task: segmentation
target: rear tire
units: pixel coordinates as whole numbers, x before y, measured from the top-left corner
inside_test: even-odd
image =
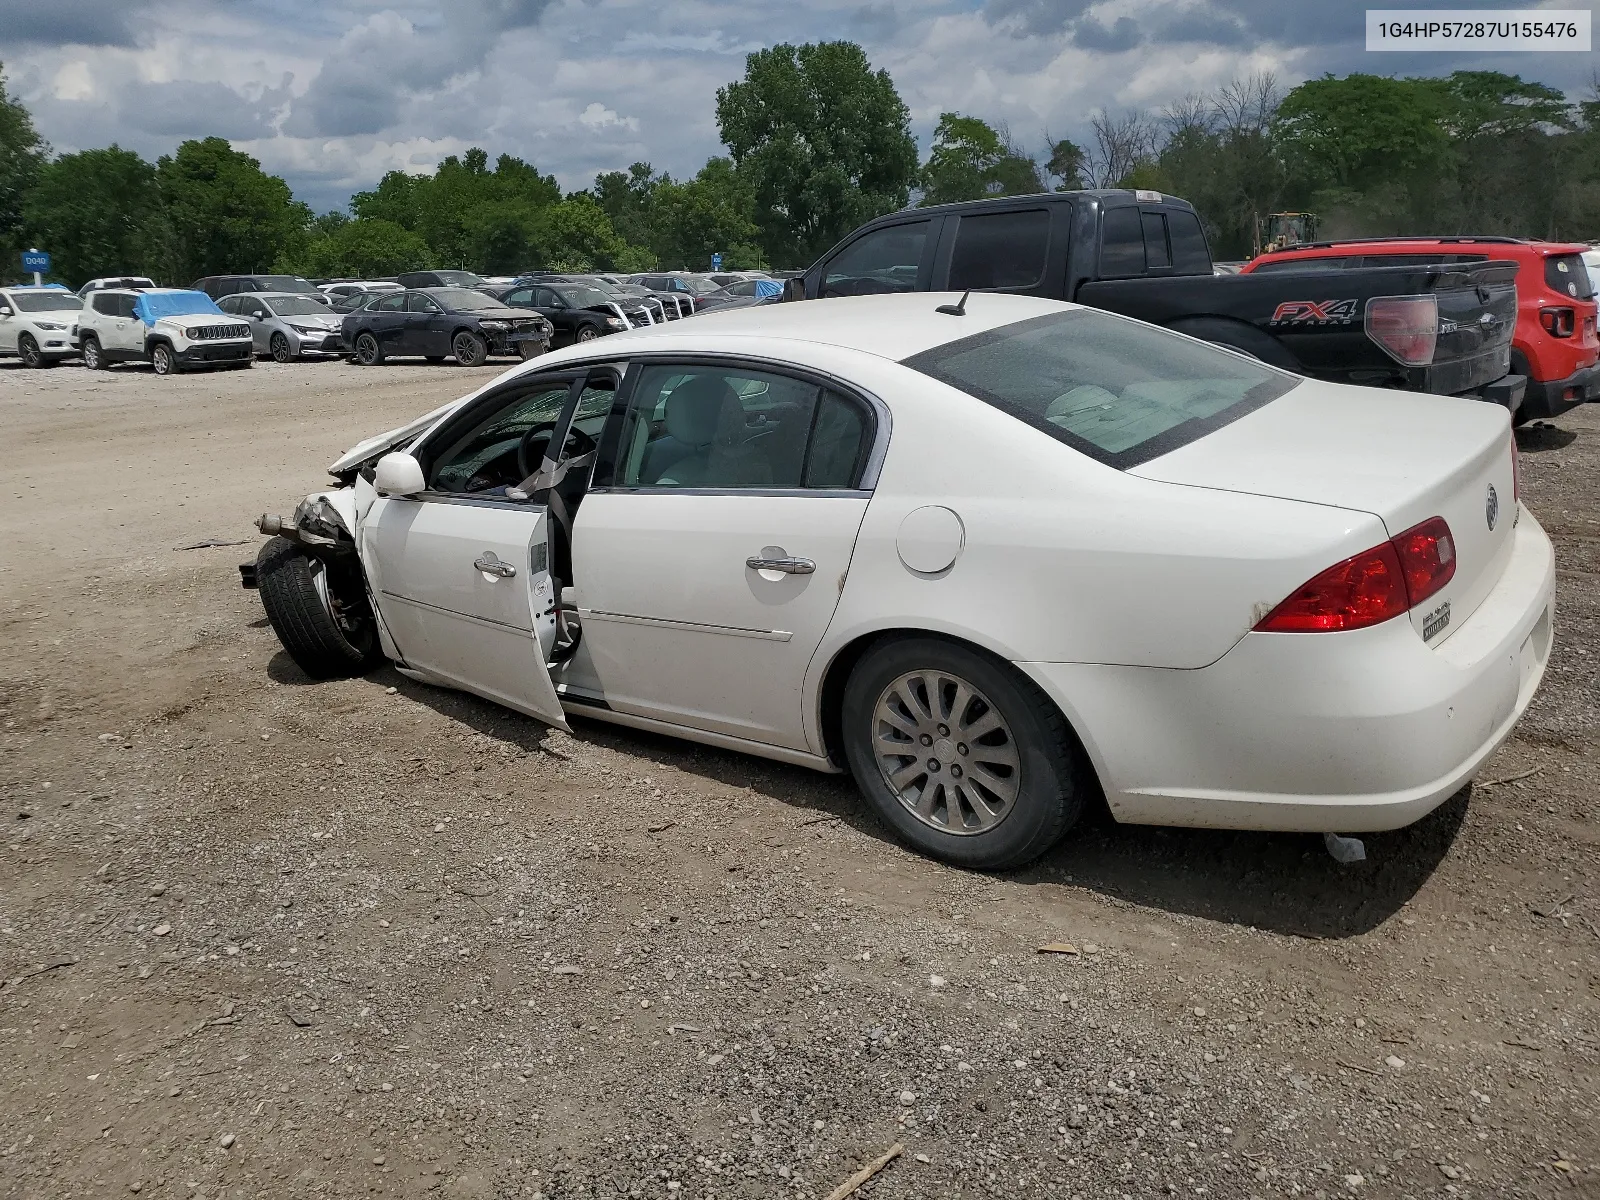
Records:
[[[317,680],[361,674],[381,660],[375,622],[358,574],[359,567],[337,571],[296,543],[280,536],[267,541],[258,554],[256,569],[257,585],[266,614],[286,652],[307,675]]]
[[[87,335],[82,340],[82,355],[85,368],[91,370],[103,370],[108,366],[97,338],[92,335]]]
[[[543,343],[526,340],[518,343],[518,356],[523,361],[527,361],[538,356],[544,352],[546,348]]]
[[[357,336],[354,345],[353,361],[364,366],[372,366],[381,364],[384,360],[384,351],[376,338],[371,332],[363,332]]]
[[[1063,717],[1039,687],[1011,667],[971,647],[935,638],[907,638],[882,642],[865,653],[846,683],[842,712],[843,743],[851,772],[879,818],[917,851],[959,866],[987,871],[1020,867],[1048,851],[1078,819],[1089,784],[1078,746]],[[923,718],[915,716],[919,697],[926,706]]]

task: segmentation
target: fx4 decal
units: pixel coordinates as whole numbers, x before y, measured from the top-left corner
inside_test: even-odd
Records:
[[[1357,318],[1361,305],[1360,299],[1337,299],[1322,301],[1299,300],[1282,302],[1277,307],[1269,323],[1273,325],[1290,324],[1349,324]]]

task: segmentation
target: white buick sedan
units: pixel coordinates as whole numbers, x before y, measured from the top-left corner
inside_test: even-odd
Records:
[[[313,677],[361,671],[385,657],[412,679],[474,693],[563,728],[570,713],[828,771],[849,770],[876,813],[918,850],[973,868],[1013,867],[1050,848],[1098,790],[1119,821],[1251,829],[1361,832],[1407,825],[1462,787],[1509,732],[1541,681],[1553,640],[1552,544],[1518,499],[1516,452],[1505,410],[1485,403],[1308,381],[1227,350],[1092,309],[1021,296],[911,294],[760,307],[620,335],[539,358],[407,426],[363,443],[330,468],[339,485],[306,498],[291,519],[261,518],[268,542],[246,574],[290,656]]]

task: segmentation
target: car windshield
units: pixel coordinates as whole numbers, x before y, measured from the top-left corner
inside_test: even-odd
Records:
[[[624,284],[611,284],[608,289],[612,294],[625,297],[634,298],[644,297],[651,295],[650,290],[639,285],[622,283]]]
[[[286,317],[299,316],[326,316],[329,310],[327,305],[308,297],[291,296],[289,297],[276,297],[267,302],[269,306],[277,315]]]
[[[582,308],[601,307],[608,306],[616,302],[613,297],[595,288],[578,286],[563,286],[552,289],[570,305]]]
[[[51,289],[33,292],[16,291],[9,294],[17,311],[26,312],[68,311],[81,309],[83,303],[80,298],[69,292]]]
[[[487,294],[466,287],[429,289],[427,293],[450,311],[471,311],[503,307],[501,301]]]
[[[1074,310],[1023,321],[943,345],[904,360],[905,365],[948,384],[1109,465],[1125,469],[1171,451],[1228,424],[1289,391],[1301,380],[1234,352],[1220,349],[1135,321],[1089,310]]]
[[[679,279],[692,294],[701,295],[718,290],[719,285],[709,280],[691,276],[680,276]]]
[[[445,270],[432,272],[442,285],[464,288],[472,288],[482,285],[485,281],[473,272]]]
[[[285,275],[256,276],[262,286],[261,290],[282,292],[320,294],[317,288],[305,278]]]

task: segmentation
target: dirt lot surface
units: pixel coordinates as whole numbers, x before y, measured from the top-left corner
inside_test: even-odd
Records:
[[[1474,789],[1411,829],[1368,838],[1366,863],[1339,867],[1315,838],[1124,828],[1093,819],[1036,867],[1010,875],[965,874],[907,854],[866,817],[848,781],[581,721],[572,736],[392,673],[311,685],[283,654],[234,565],[255,555],[254,515],[291,509],[345,446],[437,404],[500,371],[320,363],[160,380],[141,369],[1,369],[0,604],[0,1196],[819,1197],[898,1141],[905,1151],[860,1192],[874,1197],[1600,1196],[1600,848],[1594,816],[1600,785],[1600,404],[1522,436],[1524,496],[1558,542],[1560,626],[1554,660],[1535,706]]]

